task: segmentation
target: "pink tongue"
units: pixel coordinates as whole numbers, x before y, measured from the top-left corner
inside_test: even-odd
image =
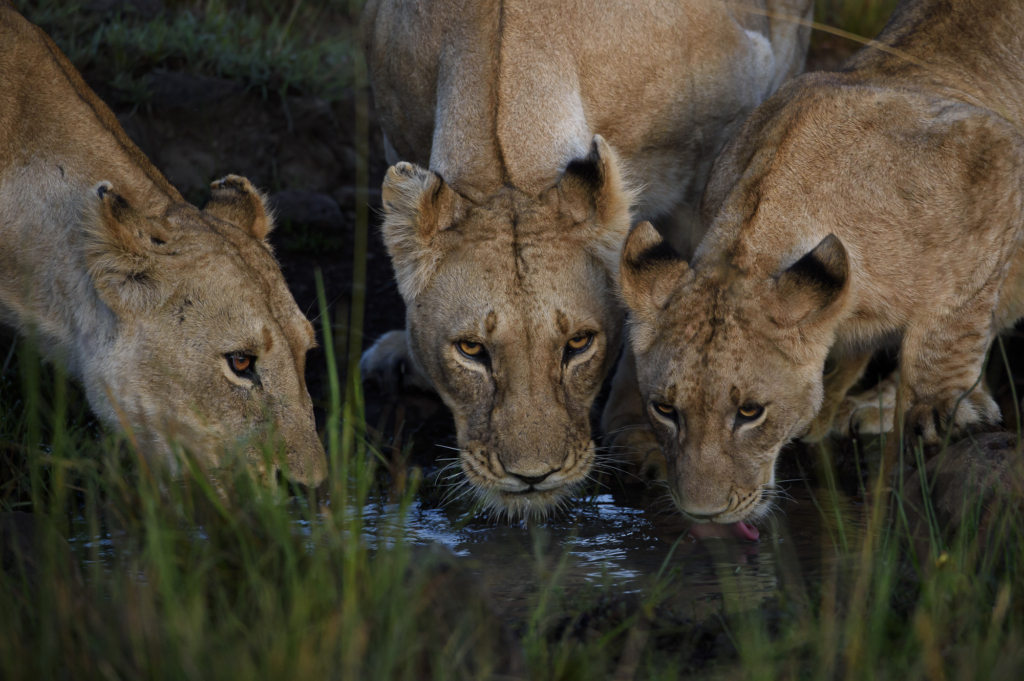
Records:
[[[728,524],[723,524],[709,522],[693,524],[688,532],[697,539],[734,537],[743,540],[756,541],[759,537],[759,532],[757,528],[745,522],[739,522]]]
[[[744,539],[750,541],[757,541],[759,538],[759,532],[757,528],[747,523],[741,521],[731,525],[732,530],[738,538]]]

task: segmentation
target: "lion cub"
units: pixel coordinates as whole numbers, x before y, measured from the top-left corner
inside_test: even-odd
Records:
[[[297,481],[317,485],[326,475],[326,458],[316,430],[304,376],[305,353],[314,343],[313,328],[297,307],[264,238],[273,225],[260,193],[244,178],[230,176],[214,184],[211,202],[201,211],[188,204],[127,137],[111,112],[93,93],[50,39],[4,3],[0,3],[0,321],[33,337],[48,358],[60,360],[85,387],[91,408],[108,426],[129,428],[148,458],[173,465],[171,442],[179,442],[216,467],[222,450],[245,438],[247,457],[262,470],[261,444],[283,448],[290,475]]]
[[[717,161],[701,206],[710,228],[691,265],[679,260],[649,225],[639,225],[628,238],[621,263],[621,289],[631,311],[631,337],[642,393],[668,460],[670,485],[679,508],[694,519],[730,522],[756,518],[766,510],[779,448],[808,429],[823,400],[822,368],[831,347],[850,355],[901,338],[897,413],[904,413],[908,436],[935,442],[951,431],[1000,422],[1000,410],[979,380],[986,354],[997,333],[1024,315],[1024,135],[1024,48],[1017,31],[1024,22],[1024,3],[995,0],[909,0],[900,4],[877,46],[864,48],[836,73],[813,73],[794,79],[754,112]]]

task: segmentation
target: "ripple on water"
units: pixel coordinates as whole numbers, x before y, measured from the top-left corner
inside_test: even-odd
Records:
[[[787,582],[802,585],[818,581],[824,568],[837,561],[843,533],[852,547],[862,527],[857,501],[841,497],[833,503],[827,492],[794,486],[770,522],[760,524],[761,536],[757,542],[742,542],[732,539],[709,539],[698,543],[686,534],[688,523],[672,509],[652,510],[651,498],[605,493],[533,528],[479,519],[464,525],[454,523],[443,511],[413,502],[405,522],[406,537],[414,545],[440,544],[466,560],[499,604],[513,617],[528,615],[542,589],[553,583],[565,592],[611,584],[619,593],[636,593],[650,586],[659,572],[670,575],[676,603],[693,605],[695,618],[715,609],[723,598],[735,599],[741,606],[752,606],[777,592]],[[397,507],[371,504],[362,509],[370,547],[381,547],[392,540]],[[88,556],[95,541],[101,562],[112,560],[116,547],[110,536],[92,537],[83,532],[70,537],[71,548]],[[312,527],[305,521],[296,521],[295,531],[309,535]],[[194,529],[196,539],[206,539],[201,527]],[[837,517],[845,519],[841,529]]]
[[[823,503],[826,492],[814,491],[818,504],[807,489],[795,488],[789,491],[793,499],[782,503],[773,521],[761,524],[761,538],[756,542],[741,542],[731,539],[713,539],[697,542],[684,533],[689,525],[673,511],[652,512],[649,499],[605,494],[539,526],[529,527],[476,520],[463,527],[456,526],[441,510],[411,505],[406,526],[411,543],[418,545],[441,543],[458,556],[470,559],[472,568],[499,602],[514,613],[528,608],[556,570],[558,587],[567,591],[598,585],[614,585],[619,592],[637,592],[649,586],[662,568],[671,575],[677,602],[693,604],[695,617],[724,598],[737,599],[742,606],[754,605],[777,592],[788,579],[804,583],[818,579],[823,567],[837,559],[839,536],[836,520],[825,517],[818,508],[843,508],[845,533],[859,533],[860,523],[850,521],[852,504],[849,499],[839,499],[836,504]]]

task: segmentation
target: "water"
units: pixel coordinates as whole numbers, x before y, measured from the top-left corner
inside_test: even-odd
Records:
[[[541,591],[556,573],[555,585],[568,593],[589,587],[612,585],[619,593],[641,592],[650,587],[660,571],[671,576],[675,604],[692,608],[695,619],[718,607],[725,598],[743,607],[754,606],[788,585],[800,589],[817,580],[840,559],[843,534],[851,547],[862,526],[856,500],[840,498],[834,504],[825,490],[790,489],[791,499],[782,502],[773,519],[760,524],[760,540],[753,542],[719,539],[696,540],[685,533],[689,523],[665,505],[640,496],[604,494],[553,520],[533,528],[477,520],[459,528],[440,510],[412,504],[405,524],[410,543],[423,546],[438,542],[466,561],[499,606],[512,616],[525,616],[536,603]],[[386,511],[379,507],[366,509],[367,526],[372,527]],[[842,508],[842,533],[832,509]]]
[[[668,575],[674,604],[696,620],[720,609],[723,599],[744,609],[755,606],[785,588],[803,590],[841,560],[843,540],[853,549],[863,526],[857,500],[796,484],[768,522],[759,523],[760,539],[754,542],[720,539],[695,540],[686,533],[689,524],[663,499],[654,499],[642,492],[603,494],[578,505],[542,524],[531,527],[478,519],[462,524],[438,508],[425,507],[419,500],[411,504],[405,520],[405,536],[412,545],[423,547],[440,544],[462,559],[498,605],[511,618],[526,618],[532,613],[544,590],[553,587],[570,596],[594,587],[613,587],[617,593],[643,593],[651,587],[659,574]],[[394,536],[392,529],[398,512],[395,506],[370,503],[363,510],[366,539],[370,547],[379,547],[381,538]],[[116,547],[109,536],[95,537],[80,533],[69,540],[73,549],[87,556],[94,541],[102,563],[112,560]],[[309,534],[308,522],[297,521],[297,531]],[[204,538],[201,528],[195,528],[196,538]],[[837,508],[843,523],[836,520]]]
[[[756,543],[728,539],[695,540],[685,533],[690,525],[673,507],[664,491],[617,488],[588,502],[577,501],[570,511],[535,528],[477,519],[462,527],[445,511],[413,501],[406,522],[407,537],[416,545],[440,544],[467,561],[496,603],[514,617],[529,613],[557,570],[556,586],[568,593],[611,584],[619,593],[647,592],[660,572],[671,575],[675,604],[692,608],[695,619],[731,600],[740,607],[754,606],[786,587],[801,591],[819,581],[841,560],[844,545],[855,551],[864,521],[859,500],[808,487],[802,479],[791,480],[771,520],[759,523],[760,537]],[[406,405],[398,418],[412,434],[421,431],[412,450],[430,453],[441,442],[454,444],[450,418],[441,405],[427,399]],[[806,478],[797,461],[812,466],[816,457],[801,459],[793,453],[784,478]],[[378,505],[363,509],[368,526],[382,523],[389,511]],[[384,426],[390,411],[371,419],[385,435],[398,426]],[[420,462],[428,480],[438,464],[427,455]],[[837,506],[843,523],[835,518]]]

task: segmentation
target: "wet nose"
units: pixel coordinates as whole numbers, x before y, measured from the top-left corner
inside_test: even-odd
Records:
[[[552,474],[555,471],[553,470],[538,476],[529,476],[517,474],[512,474],[516,477],[525,483],[529,485],[534,485],[538,484],[544,480]]]

